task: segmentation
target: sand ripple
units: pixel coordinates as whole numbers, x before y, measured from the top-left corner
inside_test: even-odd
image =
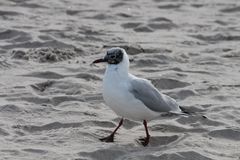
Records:
[[[118,1],[110,0],[106,1],[88,0],[74,1],[66,0],[62,1],[2,0],[0,4],[0,135],[1,142],[0,149],[0,159],[52,159],[97,160],[128,159],[153,160],[157,159],[182,160],[239,160],[240,133],[239,129],[240,121],[240,110],[239,105],[240,99],[239,30],[239,9],[240,3],[236,0],[201,1],[171,0],[130,0]],[[131,61],[130,71],[136,75],[151,80],[158,89],[177,100],[192,116],[178,116],[174,114],[164,114],[157,119],[148,123],[152,138],[148,147],[142,147],[136,140],[146,134],[142,123],[129,120],[125,120],[123,126],[116,135],[116,143],[104,143],[97,140],[113,131],[120,119],[105,105],[102,95],[102,79],[104,72],[104,65],[89,65],[96,59],[104,56],[105,50],[111,47],[123,47],[128,53]]]

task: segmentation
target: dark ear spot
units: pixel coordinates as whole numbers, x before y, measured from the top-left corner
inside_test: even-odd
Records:
[[[107,55],[108,63],[111,64],[117,64],[121,62],[123,58],[123,53],[121,49],[114,49],[116,50],[112,50],[108,51],[106,57]]]

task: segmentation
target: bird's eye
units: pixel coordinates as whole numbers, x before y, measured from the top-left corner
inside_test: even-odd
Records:
[[[116,55],[111,55],[110,58],[114,59],[115,57],[116,59]]]

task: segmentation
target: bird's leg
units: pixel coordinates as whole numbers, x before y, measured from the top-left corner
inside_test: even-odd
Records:
[[[144,138],[139,139],[139,140],[143,146],[147,146],[149,142],[150,136],[148,131],[147,122],[145,119],[143,122],[143,124],[145,128],[146,133],[146,137]]]
[[[112,133],[108,136],[100,139],[101,141],[108,142],[114,142],[114,136],[117,130],[119,129],[123,122],[123,118],[122,118],[118,125]]]

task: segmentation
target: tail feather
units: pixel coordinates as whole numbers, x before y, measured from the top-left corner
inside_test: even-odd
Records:
[[[196,112],[190,111],[190,109],[180,106],[179,107],[181,110],[183,114],[190,116],[191,115],[192,116],[193,115],[197,115]],[[202,118],[208,119],[207,118],[205,115],[202,115]]]
[[[181,106],[178,107],[181,109],[182,113],[184,113],[188,115],[191,115],[195,112],[192,112],[189,110]]]

